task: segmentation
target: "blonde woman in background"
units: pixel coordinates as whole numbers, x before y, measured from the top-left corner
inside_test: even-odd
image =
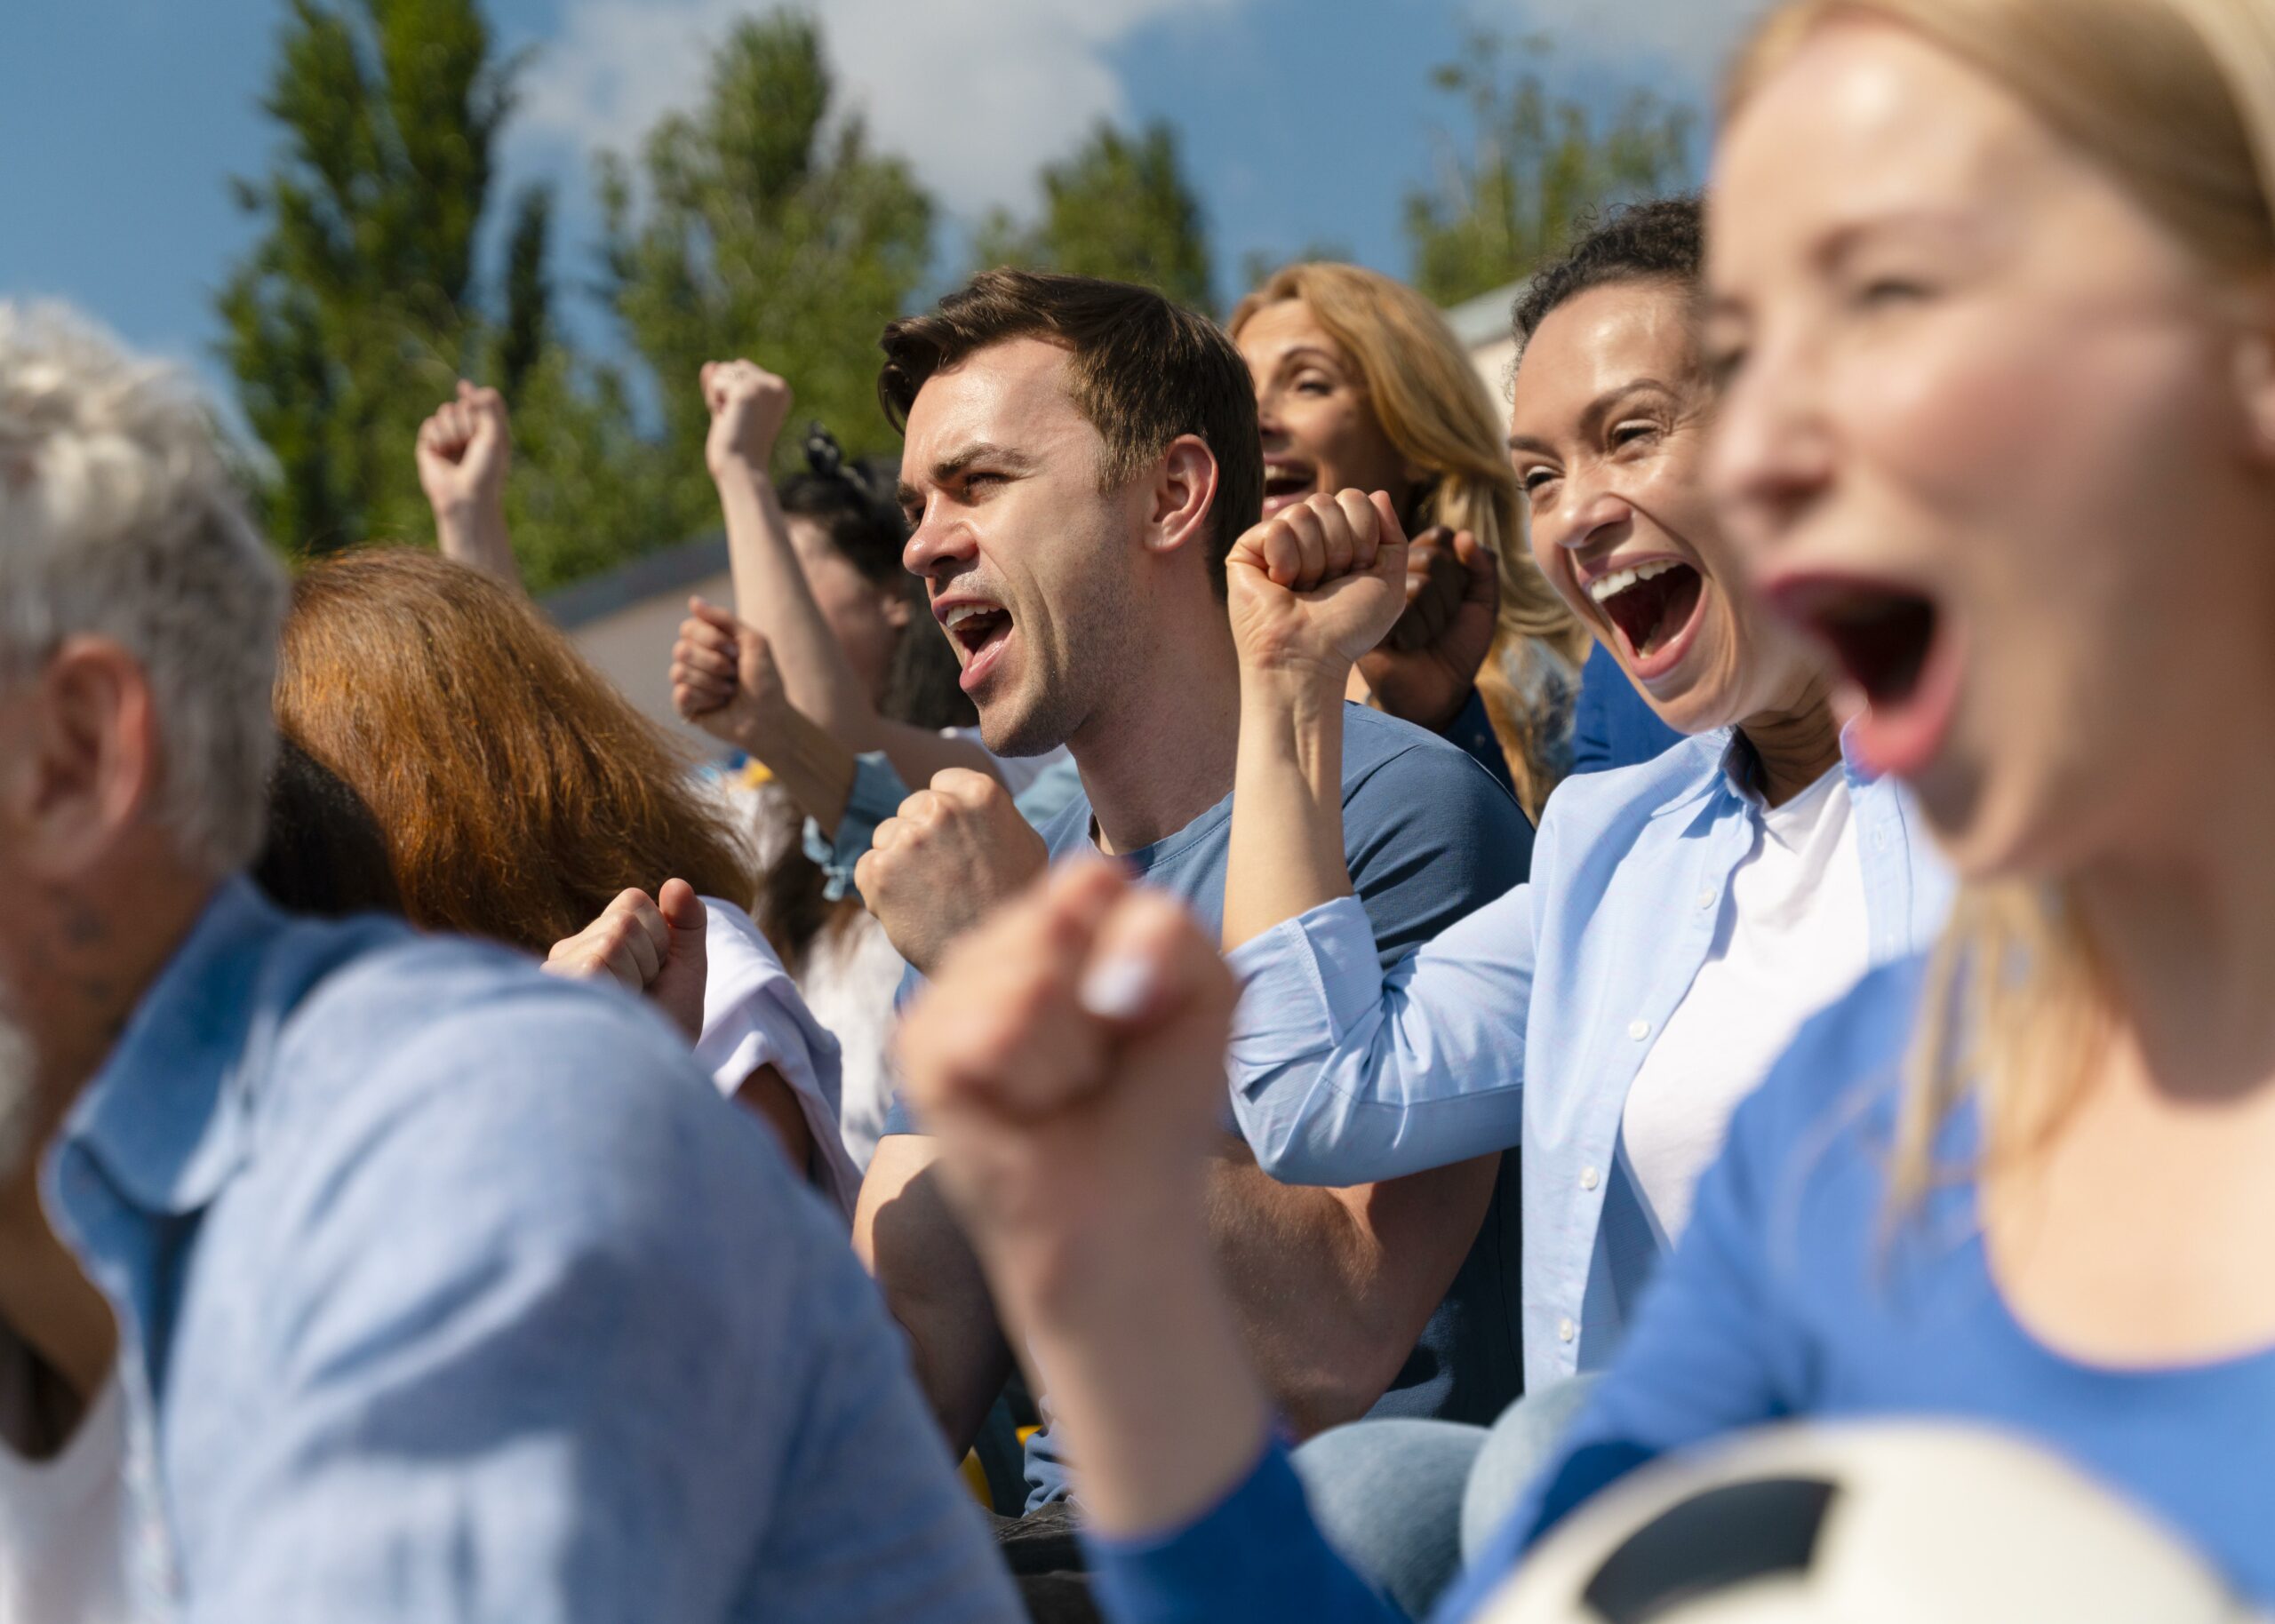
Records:
[[[1384,710],[1444,734],[1480,754],[1476,722],[1489,726],[1521,805],[1533,819],[1569,765],[1571,703],[1590,639],[1530,561],[1519,526],[1516,487],[1497,410],[1458,341],[1429,301],[1398,281],[1352,265],[1312,262],[1284,267],[1238,304],[1227,325],[1256,381],[1265,466],[1265,518],[1317,494],[1352,489],[1388,491],[1410,536],[1433,532],[1410,556],[1409,597],[1417,607],[1359,667],[1355,678]],[[1481,553],[1465,572],[1453,549],[1457,533],[1467,532]],[[1473,692],[1482,712],[1465,719]]]
[[[2194,1544],[2255,1604],[2275,1604],[2266,1487],[2275,1472],[2275,12],[2262,0],[1802,0],[1773,10],[1740,63],[1715,168],[1705,347],[1723,386],[1710,471],[1724,524],[1768,599],[1838,657],[1865,757],[1910,783],[1967,889],[1943,950],[1879,969],[1811,1023],[1744,1106],[1625,1344],[1551,1465],[1441,1612],[1461,1619],[1560,1516],[1639,1461],[1724,1431],[1792,1415],[1953,1417],[2024,1435],[2071,1457]],[[908,1018],[902,1058],[1011,1321],[1045,1367],[1091,1517],[1093,1568],[1110,1617],[1385,1620],[1387,1610],[1315,1533],[1195,1237],[1193,1154],[1225,1102],[1215,1061],[1233,994],[1211,943],[1105,871],[1067,872],[978,935]],[[959,1013],[1026,996],[1022,1019],[956,1026]],[[1084,1260],[1083,1294],[1059,1289],[1064,1256]]]

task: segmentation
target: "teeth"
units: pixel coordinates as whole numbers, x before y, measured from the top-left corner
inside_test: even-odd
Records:
[[[1592,600],[1599,604],[1638,584],[1648,581],[1679,567],[1674,560],[1648,561],[1631,569],[1615,570],[1589,585],[1588,592]]]
[[[945,629],[954,631],[972,618],[1002,612],[990,606],[978,604],[963,604],[952,609],[943,621]]]

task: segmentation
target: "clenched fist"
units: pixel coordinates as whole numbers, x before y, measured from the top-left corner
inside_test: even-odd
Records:
[[[1047,1298],[1078,1273],[1081,1255],[1099,1238],[1145,1234],[1162,1202],[1179,1218],[1198,1213],[1205,1159],[1222,1137],[1225,1041],[1237,989],[1210,936],[1173,896],[1132,884],[1110,863],[1069,863],[956,942],[903,1020],[896,1046],[908,1103],[940,1147],[948,1194],[964,1214],[991,1272],[1013,1299]]]
[[[455,399],[442,405],[421,426],[416,437],[416,459],[422,489],[438,516],[500,506],[511,455],[509,420],[505,401],[498,390],[459,380]]]
[[[1490,653],[1499,608],[1498,567],[1495,554],[1470,533],[1437,527],[1415,538],[1409,553],[1405,609],[1386,636],[1356,663],[1377,704],[1389,713],[1436,730],[1447,725],[1467,699],[1480,669]]]
[[[706,464],[714,482],[733,471],[765,477],[777,439],[792,404],[793,394],[786,381],[746,359],[704,364],[698,380],[711,419],[706,443]]]
[[[949,943],[1042,873],[1048,865],[1048,851],[1041,836],[1021,817],[1004,785],[983,773],[952,768],[935,776],[930,787],[908,797],[894,816],[877,826],[871,850],[856,864],[855,884],[898,952],[921,972],[929,975]]]
[[[698,598],[689,600],[690,615],[681,625],[670,669],[674,705],[678,715],[762,761],[775,765],[791,703],[769,646],[762,634],[729,613]]]
[[[1226,566],[1230,615],[1241,665],[1246,672],[1291,673],[1339,684],[1353,664],[1379,643],[1406,607],[1407,541],[1387,494],[1345,490],[1332,496],[1316,494],[1251,528],[1233,545]]]
[[[654,1001],[692,1043],[702,1030],[707,961],[705,906],[685,880],[667,880],[652,899],[640,888],[625,889],[582,932],[555,943],[543,967],[547,972],[573,979],[611,978]]]

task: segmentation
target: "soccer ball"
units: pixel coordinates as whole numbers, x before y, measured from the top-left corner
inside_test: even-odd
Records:
[[[2129,1505],[2043,1450],[1998,1434],[1950,1425],[1848,1423],[1783,1426],[1736,1436],[1640,1469],[1579,1508],[1531,1553],[1481,1612],[1478,1624],[2236,1624],[2255,1618],[2193,1552]]]

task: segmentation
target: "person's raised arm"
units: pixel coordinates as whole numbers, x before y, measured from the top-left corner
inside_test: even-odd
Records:
[[[691,599],[674,649],[670,675],[675,712],[682,718],[766,765],[805,816],[813,819],[826,836],[833,836],[851,795],[858,766],[854,754],[791,703],[770,643],[757,630],[699,599]]]
[[[941,770],[957,767],[1000,776],[992,757],[972,742],[890,720],[879,713],[823,616],[789,538],[788,525],[769,472],[772,452],[793,398],[788,383],[745,359],[705,364],[698,381],[712,419],[706,444],[706,463],[718,492],[729,544],[738,617],[765,637],[791,705],[851,754],[882,750],[906,784],[922,784]],[[930,635],[920,626],[908,635]]]
[[[518,590],[523,585],[504,514],[504,490],[511,458],[511,438],[507,410],[500,392],[460,380],[455,399],[442,405],[420,426],[414,443],[419,475],[435,519],[439,549],[444,557],[482,570]]]
[[[1343,696],[1353,663],[1377,646],[1405,606],[1406,541],[1387,496],[1347,490],[1334,496],[1315,495],[1252,528],[1232,547],[1226,568],[1230,616],[1241,663],[1241,723],[1225,903],[1224,945],[1233,949],[1282,921],[1352,892],[1342,819]]]

